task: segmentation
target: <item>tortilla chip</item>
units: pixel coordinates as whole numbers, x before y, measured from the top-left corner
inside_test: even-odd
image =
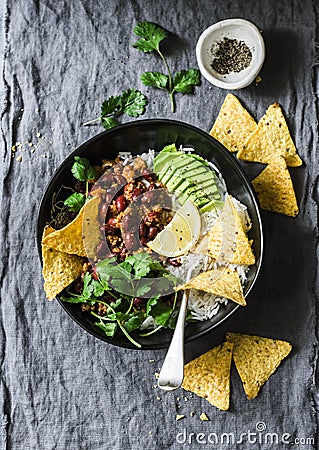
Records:
[[[262,209],[283,214],[294,217],[299,213],[299,210],[292,182],[284,157],[274,157],[269,164],[252,182],[253,186],[257,194]]]
[[[233,344],[229,342],[224,343],[212,349],[185,365],[184,370],[184,378],[182,386],[185,390],[190,391],[201,397],[206,399],[213,405],[222,410],[228,410],[230,401],[230,371],[231,365]]]
[[[247,139],[257,128],[257,124],[245,108],[241,104],[237,98],[232,94],[228,94],[225,99],[217,118],[210,132],[211,135],[227,148],[230,152],[235,152],[242,149]]]
[[[290,352],[292,348],[291,344],[285,341],[271,339],[257,336],[233,333],[226,333],[226,339],[234,344],[233,356],[236,367],[242,381],[244,389],[248,399],[252,399],[256,397],[261,387],[275,371],[281,362]]]
[[[273,155],[278,155],[284,157],[288,166],[296,167],[302,165],[302,161],[298,155],[296,148],[293,142],[286,122],[279,104],[275,103],[270,105],[265,114],[260,120],[256,129],[247,139],[243,148],[237,154],[238,159],[255,162],[265,163],[265,164],[269,163]]]
[[[208,252],[210,256],[218,261],[225,261],[232,264],[244,264],[251,265],[255,264],[255,258],[243,227],[241,219],[235,207],[232,197],[228,195],[225,201],[224,207],[220,217],[215,223],[209,234]]]
[[[84,259],[78,256],[65,253],[49,247],[42,243],[43,276],[44,278],[44,289],[49,300],[53,300],[53,299],[76,279],[81,275]],[[43,239],[56,231],[50,227],[45,227],[43,234]]]
[[[183,289],[195,289],[199,290],[232,300],[240,305],[245,306],[246,304],[238,272],[228,267],[221,266],[216,269],[201,273],[192,279],[184,285],[177,288],[178,290]]]
[[[94,197],[83,206],[75,219],[62,229],[53,232],[43,239],[42,243],[59,251],[84,257],[93,258],[95,257],[95,249],[101,237],[100,226],[98,215],[99,197]]]

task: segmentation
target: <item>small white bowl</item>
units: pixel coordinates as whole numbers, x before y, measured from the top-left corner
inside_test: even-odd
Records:
[[[262,67],[265,57],[265,47],[263,39],[259,31],[255,25],[250,22],[243,19],[229,19],[218,22],[208,28],[200,35],[196,48],[196,55],[199,68],[203,76],[212,84],[221,88],[232,90],[244,88],[250,84],[256,78]],[[222,75],[213,70],[211,66],[213,59],[211,51],[213,44],[220,41],[225,37],[240,41],[244,41],[249,48],[252,54],[252,59],[248,67],[239,72],[232,72],[226,75]]]

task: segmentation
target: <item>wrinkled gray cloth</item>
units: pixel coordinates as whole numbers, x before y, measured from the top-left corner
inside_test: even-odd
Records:
[[[316,1],[208,1],[86,0],[42,1],[3,0],[1,35],[1,178],[0,183],[1,219],[1,300],[0,333],[1,382],[0,399],[2,448],[8,450],[119,450],[202,448],[284,449],[292,447],[291,443],[298,439],[303,449],[317,448],[316,368],[318,345],[317,337],[318,309],[318,182],[318,130],[317,25],[319,17]],[[256,399],[247,401],[238,374],[232,368],[231,410],[222,413],[206,401],[181,391],[168,394],[157,391],[155,378],[166,351],[131,351],[108,345],[87,334],[68,317],[57,302],[49,303],[45,298],[36,243],[37,210],[46,185],[56,169],[73,148],[102,130],[100,126],[82,127],[83,122],[98,115],[101,102],[105,97],[131,87],[140,88],[150,99],[144,118],[164,117],[182,120],[208,131],[227,93],[203,80],[195,95],[177,95],[177,112],[172,115],[166,94],[142,85],[138,77],[144,70],[162,70],[162,62],[152,54],[145,55],[130,46],[136,39],[131,30],[138,21],[152,20],[176,34],[165,47],[173,71],[183,68],[196,67],[195,46],[197,38],[208,25],[229,17],[241,17],[252,21],[262,30],[267,50],[267,57],[261,73],[262,81],[235,93],[258,121],[268,106],[276,100],[283,106],[291,132],[304,163],[301,168],[290,169],[300,205],[300,215],[295,219],[264,212],[265,254],[262,272],[256,286],[248,299],[248,304],[217,329],[185,348],[187,361],[223,341],[226,330],[285,339],[293,343],[293,351],[262,389]],[[251,179],[260,168],[257,164],[242,164]],[[21,143],[13,160],[11,149],[17,142]],[[203,411],[211,420],[203,422],[198,418]],[[183,419],[176,421],[176,414],[185,415]]]

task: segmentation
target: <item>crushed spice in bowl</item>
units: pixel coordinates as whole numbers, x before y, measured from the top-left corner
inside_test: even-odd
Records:
[[[202,74],[209,82],[219,87],[226,89],[239,89],[248,86],[256,77],[260,71],[264,61],[265,55],[265,47],[263,39],[257,27],[250,22],[242,19],[229,19],[217,23],[211,26],[204,31],[197,42],[196,50],[196,54],[199,67]]]

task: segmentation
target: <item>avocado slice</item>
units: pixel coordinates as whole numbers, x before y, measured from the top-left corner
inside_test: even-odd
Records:
[[[159,179],[166,185],[173,175],[180,176],[182,175],[185,179],[185,173],[191,172],[197,169],[201,169],[200,174],[205,169],[203,165],[199,162],[184,157],[185,155],[177,158],[172,161],[166,163],[162,170],[158,175]]]
[[[224,202],[220,200],[216,200],[214,201],[210,201],[210,202],[206,204],[202,207],[200,209],[202,213],[209,212],[213,210],[217,209],[221,210],[223,208],[224,204]]]
[[[188,161],[197,161],[202,163],[203,165],[208,166],[208,162],[198,155],[192,154],[193,153],[188,154],[177,150],[175,144],[167,146],[158,154],[154,160],[154,172],[157,173],[162,172],[164,165],[169,161],[172,165],[175,164],[175,158],[182,156],[184,160],[185,158],[190,160]]]

